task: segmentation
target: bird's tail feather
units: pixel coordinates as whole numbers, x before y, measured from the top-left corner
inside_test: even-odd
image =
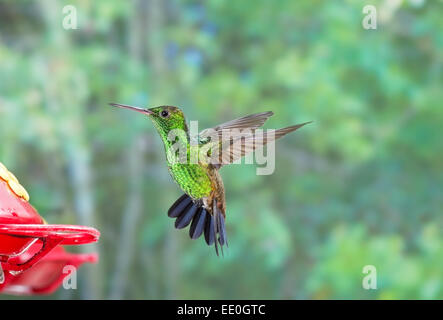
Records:
[[[216,254],[219,255],[218,245],[219,245],[223,256],[223,247],[224,245],[228,246],[225,227],[225,221],[224,216],[217,207],[215,199],[212,208],[212,213],[211,215],[201,202],[191,200],[193,199],[186,194],[184,194],[175,201],[168,211],[168,216],[172,218],[176,218],[175,223],[175,227],[178,229],[182,229],[191,224],[189,231],[189,234],[192,239],[197,239],[204,233],[205,240],[208,245],[215,245]]]

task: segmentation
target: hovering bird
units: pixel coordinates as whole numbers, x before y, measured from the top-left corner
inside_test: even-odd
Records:
[[[228,245],[225,226],[226,210],[224,185],[218,170],[224,165],[232,163],[247,154],[264,145],[300,128],[309,122],[299,124],[259,134],[257,129],[261,127],[269,117],[273,115],[272,111],[258,113],[245,116],[202,131],[195,137],[190,137],[184,114],[180,108],[172,106],[162,106],[146,109],[122,104],[110,103],[111,106],[133,110],[145,115],[152,121],[164,144],[169,171],[172,177],[185,193],[168,209],[168,217],[176,218],[175,227],[180,230],[191,224],[189,234],[192,239],[200,237],[203,233],[207,244],[215,246],[215,252],[219,255],[218,243],[223,255],[223,246]],[[177,161],[177,150],[176,143],[184,147],[184,151],[180,156],[181,161]],[[196,160],[192,162],[193,154],[197,154]]]

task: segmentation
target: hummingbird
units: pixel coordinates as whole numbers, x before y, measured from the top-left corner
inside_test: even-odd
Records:
[[[182,229],[190,224],[189,235],[191,239],[198,239],[203,233],[206,243],[210,246],[214,245],[217,256],[219,256],[219,247],[223,255],[223,247],[228,245],[225,225],[226,213],[225,190],[222,178],[219,172],[220,168],[237,160],[255,150],[292,132],[309,123],[311,121],[260,134],[256,132],[274,112],[271,111],[256,113],[226,122],[202,131],[195,137],[191,137],[188,128],[184,113],[180,108],[173,106],[160,106],[147,109],[123,104],[110,103],[111,106],[132,110],[142,114],[150,119],[162,139],[166,155],[168,170],[173,179],[182,190],[184,194],[176,200],[168,210],[168,216],[175,219],[175,228]],[[181,161],[176,161],[177,151],[174,146],[175,142],[184,147],[185,151],[182,155]],[[204,155],[208,158],[198,156],[196,161],[190,161],[193,154]],[[170,133],[174,133],[173,138]]]

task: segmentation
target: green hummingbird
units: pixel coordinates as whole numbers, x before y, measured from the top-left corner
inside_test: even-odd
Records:
[[[180,108],[173,106],[161,106],[148,109],[114,103],[110,103],[111,106],[133,110],[145,115],[152,121],[160,136],[164,145],[169,173],[184,193],[181,197],[177,199],[168,211],[168,217],[176,218],[175,227],[180,230],[191,224],[189,234],[192,239],[200,237],[203,233],[207,244],[215,246],[215,252],[219,255],[218,243],[223,254],[223,245],[228,246],[225,225],[226,212],[225,191],[219,169],[224,165],[232,163],[249,153],[264,145],[300,128],[310,122],[303,123],[259,134],[258,130],[273,113],[271,111],[252,114],[236,119],[202,131],[195,137],[191,137],[188,128],[184,114]],[[181,149],[176,147],[178,145],[183,147]]]

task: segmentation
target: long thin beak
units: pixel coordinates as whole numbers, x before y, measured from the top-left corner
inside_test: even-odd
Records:
[[[144,114],[151,115],[154,113],[148,109],[145,109],[137,107],[126,105],[113,103],[109,103],[109,105],[116,107],[128,109],[136,111]]]

